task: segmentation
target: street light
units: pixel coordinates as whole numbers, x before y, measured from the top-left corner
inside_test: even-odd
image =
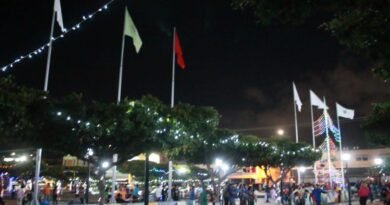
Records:
[[[382,158],[376,158],[374,159],[374,163],[378,168],[382,168],[380,167],[382,166],[384,162]],[[381,171],[379,171],[378,180],[380,183],[381,181],[381,174],[380,176]]]
[[[304,175],[303,175],[306,171],[306,167],[302,166],[298,167],[298,182],[303,183],[304,183]],[[301,177],[300,173],[302,173],[302,182],[300,182],[300,177]]]
[[[218,193],[220,193],[222,181],[221,180],[221,172],[222,170],[224,174],[225,173],[229,170],[229,165],[223,162],[221,159],[217,158],[216,157],[215,164],[215,168],[217,169],[218,173],[218,190],[217,188]],[[218,200],[220,200],[219,198]]]
[[[101,166],[103,166],[101,167],[105,169],[108,168],[109,164],[109,162],[108,161],[104,161],[105,162],[102,162]]]
[[[90,148],[87,149],[87,153],[86,157],[87,159],[88,173],[87,186],[86,190],[87,188],[85,195],[86,193],[86,202],[88,205],[89,201],[89,197],[90,181],[90,157],[92,157],[94,153],[92,149]]]
[[[375,158],[374,160],[374,164],[378,166],[383,164],[383,159],[381,158]]]
[[[346,167],[346,175],[345,175],[348,186],[348,205],[351,205],[351,192],[349,179],[348,166],[348,162],[351,158],[351,155],[349,153],[345,153],[342,155],[342,159],[345,163]]]
[[[277,132],[277,134],[281,136],[284,135],[284,130],[282,129],[278,129]]]

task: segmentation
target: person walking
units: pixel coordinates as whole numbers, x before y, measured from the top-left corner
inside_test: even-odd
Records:
[[[370,191],[366,183],[361,183],[360,187],[359,188],[358,193],[360,205],[366,205],[366,203],[370,193]]]

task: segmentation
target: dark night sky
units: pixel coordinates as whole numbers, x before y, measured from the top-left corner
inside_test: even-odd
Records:
[[[299,113],[300,137],[311,144],[309,93],[307,89],[312,89],[320,96],[325,95],[331,108],[331,115],[334,116],[334,104],[336,100],[347,107],[355,108],[357,120],[351,121],[342,121],[342,132],[346,145],[354,145],[363,141],[355,139],[362,138],[361,122],[369,112],[371,103],[390,99],[390,89],[369,72],[370,64],[364,57],[356,55],[339,45],[329,34],[318,29],[318,26],[328,15],[317,15],[305,24],[298,26],[264,26],[256,25],[255,21],[249,13],[233,10],[225,0],[206,1],[152,0],[137,0],[131,1],[115,0],[107,12],[101,13],[83,25],[80,30],[67,35],[64,39],[54,42],[51,71],[49,86],[50,94],[60,96],[70,92],[82,92],[87,100],[95,100],[109,102],[116,102],[121,39],[123,24],[123,9],[126,2],[144,43],[138,56],[134,51],[131,39],[126,40],[122,97],[137,98],[150,93],[168,104],[170,100],[172,29],[174,24],[179,34],[187,67],[185,71],[177,69],[176,82],[176,100],[197,105],[214,106],[222,115],[221,126],[238,130],[243,133],[265,136],[275,135],[276,128],[284,128],[287,136],[294,136],[293,125],[293,107],[291,82],[295,81],[304,105],[303,112]],[[35,49],[47,42],[50,30],[53,0],[3,0],[0,7],[0,67],[9,63],[17,57]],[[1,76],[13,75],[20,84],[43,89],[45,67],[47,54],[42,55],[19,64]],[[108,0],[62,0],[62,9],[65,26],[69,28],[81,20],[81,16],[86,15],[102,6]],[[57,25],[55,34],[59,35],[59,29]],[[321,113],[315,110],[317,116]]]

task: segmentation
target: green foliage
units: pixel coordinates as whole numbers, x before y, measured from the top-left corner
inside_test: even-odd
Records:
[[[371,113],[368,117],[365,123],[364,127],[366,130],[366,136],[371,140],[368,140],[376,145],[377,145],[385,147],[389,147],[390,145],[390,126],[389,128],[390,120],[390,102],[387,102],[383,103],[378,103],[373,105],[373,109]]]
[[[34,130],[37,126],[36,123],[33,123],[30,118],[29,112],[33,107],[35,105],[43,102],[45,95],[43,92],[15,85],[13,81],[12,77],[0,78],[0,111],[1,115],[0,122],[0,149],[8,149],[14,147],[16,144],[20,147],[25,147],[30,146],[22,139],[29,138],[34,138]]]

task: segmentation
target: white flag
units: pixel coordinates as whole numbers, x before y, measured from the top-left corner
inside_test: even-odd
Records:
[[[65,30],[63,22],[62,13],[61,7],[60,0],[55,0],[54,5],[54,10],[56,14],[56,18],[59,25],[60,26],[62,31],[66,31]]]
[[[319,110],[320,109],[328,109],[328,108],[322,100],[311,90],[310,91],[310,96],[311,106],[317,106]]]
[[[302,107],[302,103],[299,96],[294,82],[293,83],[293,89],[294,101],[297,107],[299,112],[300,112]]]
[[[336,109],[337,115],[338,117],[342,117],[350,119],[353,119],[354,117],[354,110],[350,109],[348,109],[344,107],[337,103],[336,104]]]

